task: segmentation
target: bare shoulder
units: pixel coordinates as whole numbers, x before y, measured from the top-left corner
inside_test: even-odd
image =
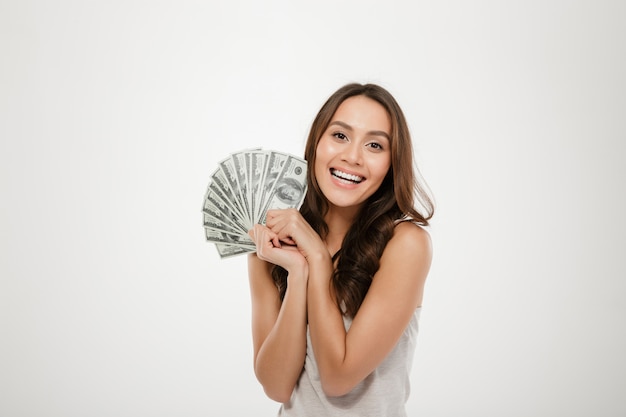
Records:
[[[408,293],[417,294],[416,305],[421,305],[423,287],[430,269],[432,261],[432,244],[430,234],[423,228],[411,222],[401,222],[395,226],[394,234],[384,250],[380,260],[380,277],[384,276],[388,284],[402,288]]]
[[[425,229],[411,222],[402,222],[395,225],[394,233],[384,250],[380,259],[379,268],[373,278],[371,286],[364,301],[375,315],[385,310],[389,319],[401,324],[396,329],[397,333],[394,337],[399,337],[417,307],[422,305],[425,282],[430,269],[432,256],[432,248],[430,235]],[[393,324],[385,322],[385,327]]]
[[[399,223],[395,226],[394,233],[387,246],[386,251],[399,252],[403,255],[411,254],[413,256],[418,256],[423,259],[427,258],[429,261],[432,256],[432,243],[430,235],[425,229],[420,226],[408,221],[404,221]]]

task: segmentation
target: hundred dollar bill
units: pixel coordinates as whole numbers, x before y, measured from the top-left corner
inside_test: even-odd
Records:
[[[256,251],[255,245],[246,232],[257,223],[265,223],[266,210],[277,208],[300,208],[306,192],[306,174],[307,164],[305,160],[282,152],[267,151],[256,148],[234,153],[219,162],[217,169],[213,172],[203,200],[203,223],[206,241],[215,243],[219,254],[223,258]]]
[[[230,189],[226,179],[220,167],[213,174],[212,180],[209,184],[205,198],[218,199],[224,204],[240,219],[244,219],[245,217],[241,208],[237,201],[233,197],[233,193]],[[210,192],[214,194],[210,198],[209,195]]]
[[[224,216],[228,219],[230,219],[233,225],[238,225],[242,227],[246,227],[245,217],[226,200],[225,200],[209,186],[204,202],[205,206],[221,211]]]
[[[257,214],[263,195],[263,182],[266,164],[269,158],[269,153],[264,151],[258,150],[246,154],[246,159],[247,161],[250,196],[249,203],[250,201],[251,217],[252,221],[256,223],[258,219]]]
[[[232,190],[233,200],[237,204],[241,210],[242,214],[246,215],[248,209],[245,205],[243,200],[241,196],[241,192],[242,186],[239,182],[239,176],[233,159],[234,158],[230,157],[220,162],[220,167],[221,167],[230,190]]]
[[[239,246],[227,244],[217,243],[216,246],[218,252],[221,258],[226,258],[247,253],[255,252],[256,249],[254,245],[250,247],[243,246]]]
[[[249,229],[241,222],[234,216],[230,216],[224,212],[222,207],[217,206],[213,201],[207,198],[204,203],[203,209],[204,215],[205,213],[204,220],[206,225],[207,220],[211,220],[220,222],[222,224],[228,225],[234,231],[242,233],[246,233]]]
[[[274,184],[276,180],[280,175],[285,165],[285,161],[288,159],[288,155],[275,151],[271,151],[268,158],[264,172],[262,182],[263,183],[259,200],[259,205],[255,214],[255,223],[260,223],[260,220],[264,215],[266,204],[274,187]]]
[[[265,204],[261,218],[258,223],[265,224],[267,210],[272,209],[299,208],[303,201],[307,188],[306,175],[307,169],[306,161],[289,155],[278,178],[273,183],[273,187]]]
[[[217,221],[223,222],[225,217],[228,226],[239,231],[244,231],[240,228],[245,227],[244,217],[228,202],[224,200],[210,185],[205,197],[203,209],[205,213],[205,223],[207,216],[209,216]],[[219,210],[221,214],[214,213],[215,210]]]
[[[205,227],[205,236],[206,240],[211,242],[222,243],[240,246],[245,245],[246,247],[250,246],[255,247],[254,243],[247,234],[245,235],[238,233],[229,233],[223,230],[217,229],[210,227]]]
[[[225,201],[229,201],[231,205],[235,208],[240,215],[240,217],[244,217],[245,210],[239,201],[237,188],[233,189],[231,185],[231,180],[229,174],[225,170],[225,166],[220,165],[213,175],[211,183],[216,189],[215,192],[220,196],[225,196],[221,199]]]
[[[203,227],[206,229],[210,229],[220,231],[229,234],[242,234],[241,230],[236,230],[230,225],[206,213],[203,213]]]
[[[245,152],[241,152],[231,155],[231,158],[237,178],[237,182],[239,185],[239,197],[246,215],[246,224],[250,229],[254,223],[254,219],[250,216],[251,212],[251,206],[249,200],[250,199],[249,182],[246,164]]]

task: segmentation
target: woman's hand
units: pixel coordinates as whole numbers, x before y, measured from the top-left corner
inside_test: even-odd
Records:
[[[275,210],[268,210],[266,216],[266,227],[273,233],[274,239],[273,244],[282,242],[288,245],[295,245],[301,254],[308,260],[313,256],[318,255],[323,257],[328,256],[328,251],[324,243],[320,237],[296,209],[279,209]]]
[[[279,236],[264,225],[256,224],[248,233],[251,238],[254,242],[256,246],[257,257],[263,260],[282,267],[289,272],[293,272],[297,270],[307,270],[307,260],[295,245],[280,241]]]

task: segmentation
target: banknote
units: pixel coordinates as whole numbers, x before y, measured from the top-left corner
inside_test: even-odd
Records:
[[[248,231],[257,223],[265,224],[267,209],[300,208],[307,190],[306,174],[307,170],[307,163],[304,159],[282,152],[256,148],[243,150],[232,154],[220,161],[217,168],[212,174],[204,196],[202,210],[204,231],[206,241],[214,243],[221,259],[255,251],[255,245],[248,235]]]
[[[267,194],[267,198],[261,211],[262,215],[258,220],[259,223],[265,224],[265,213],[270,209],[283,209],[295,207],[299,207],[304,198],[306,187],[306,162],[290,155],[283,165],[283,168],[277,178],[273,183],[272,189]]]

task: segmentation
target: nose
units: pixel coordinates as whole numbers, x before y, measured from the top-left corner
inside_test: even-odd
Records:
[[[361,165],[363,156],[362,154],[363,150],[359,144],[354,142],[350,142],[345,145],[342,155],[342,159],[348,163],[355,165]]]

